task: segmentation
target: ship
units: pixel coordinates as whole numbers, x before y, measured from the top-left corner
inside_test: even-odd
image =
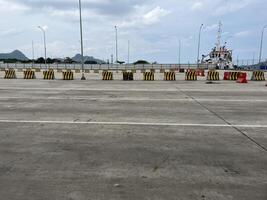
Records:
[[[219,28],[217,38],[217,43],[214,45],[217,45],[213,48],[212,49],[210,53],[206,55],[202,55],[201,65],[202,64],[211,64],[217,68],[215,69],[223,69],[221,70],[228,69],[232,69],[234,68],[233,61],[233,50],[231,50],[227,49],[226,44],[228,43],[225,43],[222,47],[221,43],[222,29],[222,24],[223,23],[219,22]]]

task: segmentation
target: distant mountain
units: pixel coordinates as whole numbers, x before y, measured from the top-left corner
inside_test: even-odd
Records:
[[[14,51],[10,53],[0,53],[0,59],[4,60],[5,59],[15,59],[23,61],[25,61],[29,60],[21,51],[17,50]]]
[[[105,62],[103,60],[97,59],[91,56],[84,56],[84,62],[86,63],[95,64],[93,63],[98,64],[105,64]],[[79,63],[80,61],[81,63],[81,58],[82,58],[81,54],[77,54],[71,59],[74,61]]]

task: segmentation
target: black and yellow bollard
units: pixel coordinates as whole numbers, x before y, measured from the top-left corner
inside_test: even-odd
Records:
[[[164,80],[167,81],[175,81],[176,79],[176,74],[173,70],[172,72],[165,72],[164,75]]]
[[[55,78],[55,74],[53,69],[50,69],[46,71],[43,71],[43,74],[44,80],[54,80]]]
[[[213,70],[209,70],[211,71],[208,71],[207,77],[207,81],[219,81],[220,80],[220,76],[218,71]]]
[[[16,74],[15,69],[7,69],[9,70],[5,70],[5,75],[4,79],[16,79]]]
[[[104,71],[102,73],[102,80],[113,80],[113,73],[112,72]]]
[[[31,69],[26,69],[28,70],[24,71],[24,79],[35,79],[36,78],[35,73],[35,71]]]
[[[74,80],[74,74],[71,70],[67,70],[67,71],[62,72],[63,78],[63,80]]]
[[[123,80],[126,81],[130,81],[134,80],[134,76],[133,72],[123,72]]]
[[[253,72],[251,80],[254,81],[265,81],[265,76],[263,71],[253,71]]]
[[[185,80],[188,81],[197,81],[197,71],[195,70],[190,70],[186,72],[185,75]]]
[[[231,81],[235,81],[239,78],[238,77],[239,72],[230,72],[229,79]]]
[[[154,73],[155,72],[144,72],[143,75],[143,80],[146,81],[154,81],[155,80]]]

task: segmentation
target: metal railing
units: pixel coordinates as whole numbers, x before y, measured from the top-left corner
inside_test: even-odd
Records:
[[[104,64],[88,64],[84,65],[84,70],[130,70],[134,69],[138,70],[147,69],[177,69],[181,68],[188,69],[192,69],[197,68],[197,64],[151,64],[139,65],[135,65],[129,64],[131,65]],[[81,64],[46,64],[48,65],[42,64],[31,64],[15,63],[9,64],[11,63],[0,63],[0,68],[11,69],[9,68],[20,69],[34,68],[37,69],[62,69],[81,70]],[[200,65],[201,68],[205,68],[206,69],[210,68],[214,68],[215,66],[211,64],[203,64],[205,65]]]

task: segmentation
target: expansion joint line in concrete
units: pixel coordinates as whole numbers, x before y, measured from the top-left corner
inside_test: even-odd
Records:
[[[267,152],[267,148],[262,145],[255,140],[237,127],[232,124],[225,119],[221,116],[212,110],[210,109],[199,101],[192,96],[188,94],[178,87],[176,87],[178,90],[180,92],[197,103],[198,104],[203,108],[220,119],[225,123],[230,126],[238,132],[245,137],[250,141],[252,142],[260,148],[266,152]]]

